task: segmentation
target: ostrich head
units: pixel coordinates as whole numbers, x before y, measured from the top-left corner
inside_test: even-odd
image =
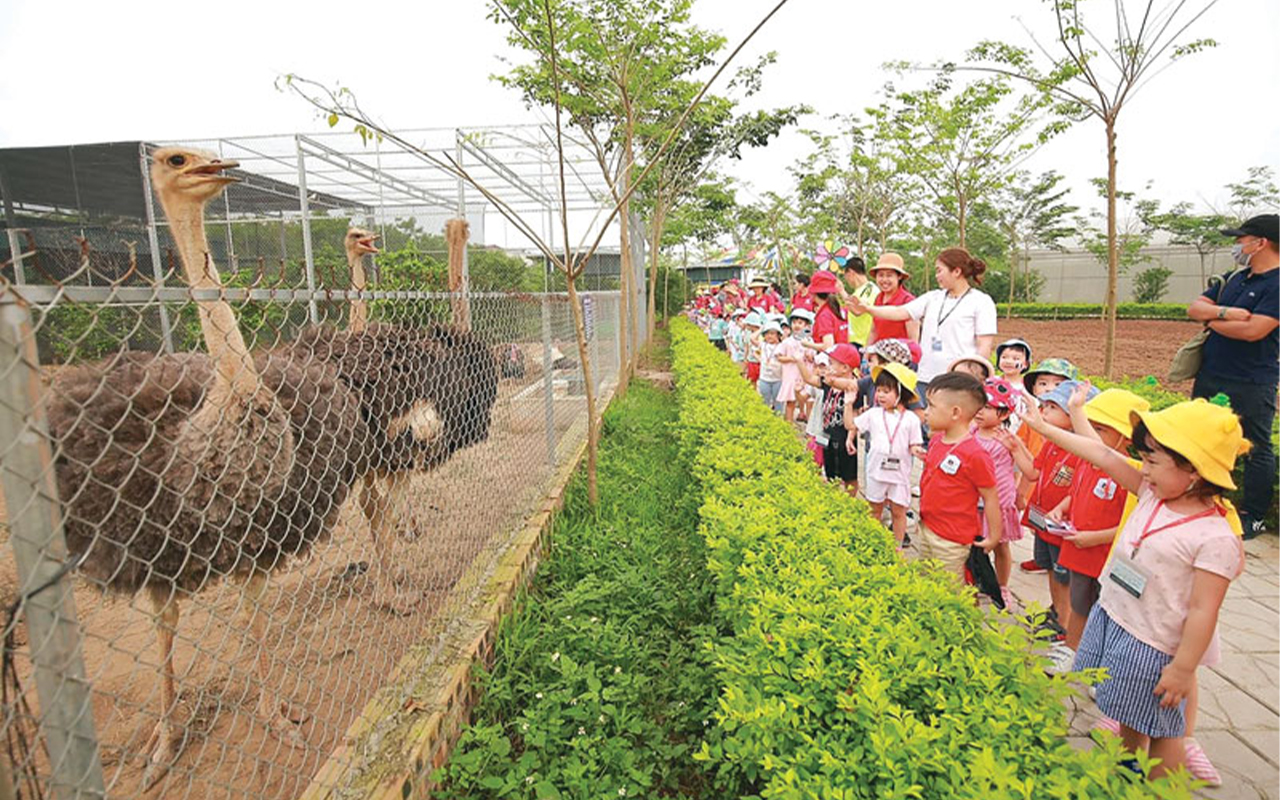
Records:
[[[172,200],[180,198],[202,204],[214,198],[229,184],[240,180],[224,173],[226,170],[238,167],[238,162],[222,160],[210,153],[184,148],[172,147],[160,149],[154,152],[151,172],[153,185],[162,202],[168,209]]]
[[[349,259],[357,259],[367,254],[376,254],[380,252],[375,244],[376,240],[380,238],[378,234],[359,228],[353,227],[347,231],[344,241],[344,245]]]

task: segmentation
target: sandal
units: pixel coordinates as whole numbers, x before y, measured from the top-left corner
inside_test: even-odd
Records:
[[[1216,769],[1199,743],[1189,736],[1185,741],[1185,758],[1187,767],[1194,777],[1205,782],[1212,787],[1222,786],[1222,779],[1220,774]]]

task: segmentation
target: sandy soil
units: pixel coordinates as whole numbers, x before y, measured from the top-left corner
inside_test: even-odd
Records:
[[[421,593],[422,601],[412,614],[402,617],[372,606],[373,576],[364,566],[375,561],[367,524],[358,509],[358,493],[345,506],[333,537],[275,576],[266,599],[270,625],[263,649],[248,634],[240,613],[243,596],[240,585],[220,584],[183,603],[174,656],[180,693],[176,717],[185,736],[184,750],[167,776],[144,796],[170,798],[289,798],[299,794],[409,646],[418,640],[454,584],[491,537],[513,530],[544,497],[552,472],[547,461],[543,391],[537,387],[521,396],[521,389],[541,381],[535,377],[519,383],[503,381],[488,441],[458,454],[440,470],[414,477],[413,498],[424,529],[395,543],[396,561],[407,574],[401,586]],[[84,635],[84,658],[93,689],[93,710],[110,797],[139,797],[146,743],[158,714],[158,661],[148,600],[107,596],[82,579],[77,581],[75,600]],[[266,688],[305,710],[310,718],[298,728],[304,744],[296,748],[269,734],[253,712],[263,687],[255,670],[260,651],[271,660],[271,677]],[[561,394],[554,407],[560,439],[583,410],[583,398]],[[36,707],[35,685],[23,645],[16,661],[29,702]],[[11,597],[17,584],[11,558],[0,567],[0,593]],[[560,459],[573,449],[563,440],[557,448]],[[25,645],[25,630],[18,627],[18,644]]]

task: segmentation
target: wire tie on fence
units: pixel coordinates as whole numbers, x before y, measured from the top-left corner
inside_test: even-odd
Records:
[[[88,556],[88,550],[85,551],[63,563],[48,579],[36,587],[19,595],[6,610],[6,631],[8,629],[21,606],[39,594],[56,584],[66,575],[79,567]]]

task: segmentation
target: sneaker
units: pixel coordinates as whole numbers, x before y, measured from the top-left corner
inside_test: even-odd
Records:
[[[1212,787],[1222,786],[1222,777],[1209,759],[1203,748],[1195,739],[1187,737],[1185,741],[1185,755],[1187,767],[1194,777],[1205,782]]]
[[[1247,541],[1255,538],[1265,532],[1265,523],[1261,520],[1256,520],[1246,515],[1241,514],[1240,518],[1242,525],[1242,538]]]
[[[1073,649],[1062,643],[1055,642],[1047,654],[1049,663],[1045,668],[1045,672],[1051,675],[1062,675],[1071,671],[1076,654]]]
[[[1003,586],[1001,589],[1001,594],[1005,609],[1012,612],[1014,608],[1015,599],[1011,592],[1007,586]]]
[[[1044,572],[1045,568],[1039,565],[1034,559],[1031,559],[1020,563],[1020,569],[1026,572]]]

